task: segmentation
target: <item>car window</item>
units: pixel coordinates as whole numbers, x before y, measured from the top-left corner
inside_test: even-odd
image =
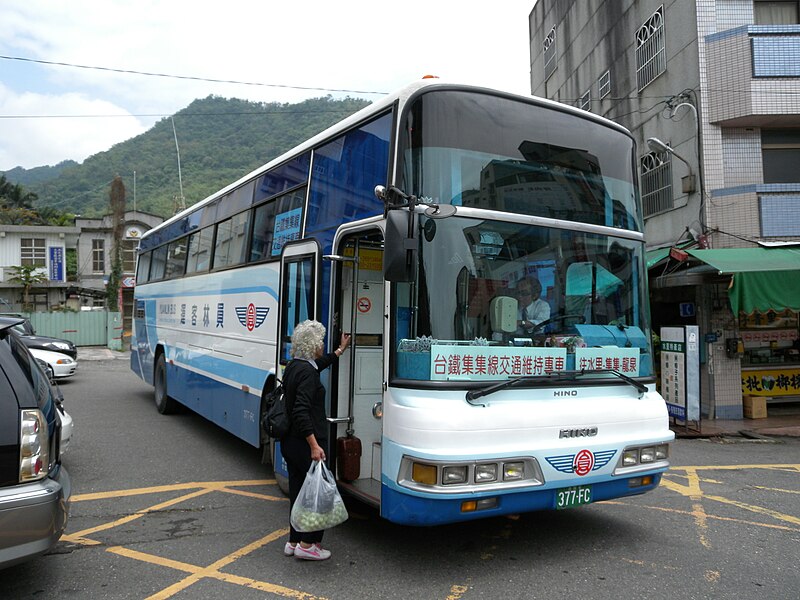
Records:
[[[25,323],[20,323],[14,326],[13,325],[12,330],[22,335],[31,335],[30,331],[29,330],[25,325]]]

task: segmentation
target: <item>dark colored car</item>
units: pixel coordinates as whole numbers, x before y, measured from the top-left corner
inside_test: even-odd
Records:
[[[26,346],[30,348],[37,348],[50,351],[63,353],[75,360],[77,356],[77,350],[75,345],[71,341],[63,339],[45,336],[38,336],[29,320],[23,316],[9,313],[1,314],[0,318],[6,317],[18,320],[21,322],[14,326],[14,330]]]
[[[61,422],[56,404],[57,396],[46,377],[26,347],[12,331],[21,319],[0,317],[0,570],[46,552],[58,542],[67,524],[71,486],[68,472],[60,465]]]

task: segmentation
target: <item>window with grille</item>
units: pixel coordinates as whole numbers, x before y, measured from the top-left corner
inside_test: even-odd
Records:
[[[555,70],[557,65],[556,58],[556,31],[554,25],[543,41],[544,67],[544,76],[546,81],[550,77]]]
[[[578,105],[581,110],[591,111],[591,96],[590,91],[587,90],[584,94],[580,97]]]
[[[101,239],[92,239],[92,271],[96,273],[103,273],[105,270],[105,240]]]
[[[136,252],[138,245],[138,239],[123,239],[121,243],[122,265],[123,273],[131,274],[135,272],[136,258]]]
[[[20,264],[24,266],[46,267],[46,243],[44,238],[21,238],[20,253]]]
[[[640,162],[641,186],[644,216],[646,217],[673,208],[671,154],[667,152],[651,152],[641,157]]]
[[[758,25],[791,25],[799,23],[800,13],[797,0],[755,0],[753,5],[754,9],[754,22]]]
[[[610,75],[610,71],[608,70],[602,74],[598,80],[598,97],[601,99],[610,94],[611,88]]]
[[[639,28],[636,34],[636,54],[637,82],[638,90],[641,91],[666,70],[666,57],[664,23],[664,10],[663,5]]]

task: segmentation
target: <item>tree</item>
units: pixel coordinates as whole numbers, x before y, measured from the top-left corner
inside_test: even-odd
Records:
[[[14,270],[14,274],[7,279],[13,283],[19,283],[23,288],[23,310],[27,311],[31,311],[32,307],[30,300],[30,293],[32,288],[48,281],[47,273],[41,271],[39,267],[32,265],[24,265],[8,267]]]
[[[119,292],[122,276],[121,241],[123,232],[125,207],[125,187],[121,177],[115,176],[111,185],[110,200],[113,222],[113,241],[111,263],[111,271],[106,289],[107,293],[106,302],[108,309],[114,312],[119,312],[121,308],[119,304]]]
[[[37,194],[25,190],[22,186],[13,184],[7,180],[4,174],[0,174],[0,204],[5,208],[17,208],[32,209],[32,204],[38,198]]]

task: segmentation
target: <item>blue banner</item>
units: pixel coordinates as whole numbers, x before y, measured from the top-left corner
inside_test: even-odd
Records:
[[[64,281],[64,247],[51,247],[49,249],[49,281]]]

